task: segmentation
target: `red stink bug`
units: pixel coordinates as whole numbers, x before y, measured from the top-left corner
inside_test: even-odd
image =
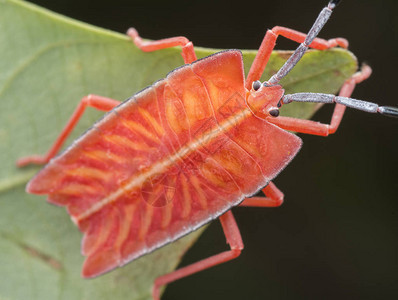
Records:
[[[241,57],[238,51],[225,51],[196,62],[192,44],[186,38],[174,38],[144,44],[133,29],[128,32],[138,46],[147,52],[177,45],[183,46],[183,58],[188,65],[174,71],[164,80],[139,93],[116,108],[60,156],[51,161],[30,183],[28,191],[48,195],[51,202],[68,206],[69,211],[81,230],[86,234],[82,250],[88,257],[84,270],[84,276],[95,276],[147,253],[219,216],[232,250],[159,278],[155,283],[154,298],[158,297],[158,286],[237,256],[243,247],[239,233],[229,208],[239,204],[253,206],[279,206],[283,196],[270,181],[293,157],[300,147],[300,140],[279,128],[314,134],[325,135],[336,131],[344,111],[342,104],[367,111],[397,116],[397,109],[382,107],[349,98],[354,85],[370,75],[370,68],[366,67],[345,84],[339,96],[303,93],[283,96],[283,91],[278,83],[298,61],[309,45],[314,48],[323,49],[337,45],[346,46],[344,39],[323,40],[314,39],[328,18],[337,1],[333,1],[322,12],[307,36],[279,26],[268,32],[246,81],[245,91]],[[308,121],[278,117],[279,107],[292,101],[337,103],[331,126]],[[264,84],[258,82],[278,35],[284,35],[303,43],[279,72]],[[84,98],[60,137],[45,157],[31,157],[20,160],[19,164],[48,162],[58,151],[67,134],[71,131],[86,106],[90,105],[105,111],[113,109],[119,102],[104,97],[90,96]],[[263,187],[267,198],[245,198]]]

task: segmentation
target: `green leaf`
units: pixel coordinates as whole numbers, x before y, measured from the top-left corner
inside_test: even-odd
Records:
[[[83,258],[80,254],[80,243],[81,235],[72,223],[64,209],[47,204],[44,197],[29,195],[24,192],[24,185],[39,168],[33,167],[19,169],[14,166],[17,158],[31,154],[44,153],[57,136],[82,96],[93,93],[123,100],[162,77],[183,63],[179,48],[167,49],[151,53],[143,53],[124,35],[87,25],[58,15],[32,5],[16,0],[0,0],[0,217],[0,299],[150,299],[151,286],[154,278],[175,268],[182,256],[203,230],[198,231],[151,254],[98,278],[87,280],[80,279],[80,274]],[[288,92],[308,91],[335,93],[341,85],[357,68],[355,56],[341,48],[327,51],[310,51],[282,83]],[[66,144],[68,144],[88,128],[102,113],[89,109]],[[283,108],[285,114],[303,118],[309,118],[317,107],[313,105],[290,105]],[[283,64],[290,52],[274,52],[263,78],[267,79]],[[256,51],[243,51],[246,73],[254,58]],[[198,57],[204,57],[218,50],[196,47]]]

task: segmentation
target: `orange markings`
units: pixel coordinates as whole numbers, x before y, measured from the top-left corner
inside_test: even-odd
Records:
[[[116,145],[120,145],[137,151],[145,151],[149,149],[148,145],[141,143],[137,143],[133,142],[129,139],[125,137],[118,135],[105,135],[104,138],[107,141],[112,143]]]
[[[141,225],[139,229],[138,236],[139,239],[141,240],[145,239],[146,236],[150,226],[152,222],[153,217],[153,213],[154,207],[150,205],[146,205],[142,215],[141,218]]]
[[[161,224],[161,228],[164,229],[166,229],[169,225],[171,223],[173,210],[174,209],[173,204],[174,203],[170,203],[170,205],[167,205],[163,207],[163,216]]]
[[[182,200],[182,208],[181,217],[184,219],[188,217],[191,211],[191,205],[192,199],[190,194],[188,185],[186,177],[183,174],[181,177],[181,182],[183,195]]]
[[[218,162],[227,170],[237,175],[241,175],[244,170],[242,170],[243,165],[240,159],[236,158],[238,157],[233,154],[237,154],[230,151],[227,150],[229,149],[223,149],[225,150],[220,150],[216,157],[217,161]]]
[[[202,120],[206,118],[208,118],[212,116],[211,107],[210,107],[207,99],[202,98],[198,97],[197,93],[198,91],[185,90],[183,95],[184,97],[184,106],[187,116],[190,121],[195,122],[198,120]]]
[[[94,150],[90,151],[83,151],[82,154],[87,157],[95,160],[104,161],[110,161],[118,163],[122,162],[124,158],[108,151],[98,150]]]
[[[121,122],[124,126],[131,130],[131,131],[140,133],[141,134],[145,137],[157,143],[160,143],[160,141],[158,137],[149,131],[144,127],[142,125],[130,120],[124,119],[122,119]]]
[[[167,118],[168,123],[176,134],[180,134],[183,130],[187,130],[190,126],[188,121],[183,107],[180,101],[179,100],[175,100],[167,99],[168,100],[165,105],[166,118]]]
[[[200,186],[199,180],[198,179],[195,175],[191,175],[190,178],[191,182],[195,189],[197,193],[197,195],[199,199],[200,204],[202,208],[202,209],[206,209],[208,205],[207,204],[207,200],[205,195],[204,192]]]
[[[201,173],[202,173],[204,178],[211,182],[218,187],[225,187],[226,183],[225,179],[223,175],[220,171],[220,167],[213,158],[209,158],[200,166]]]
[[[120,212],[120,214],[123,214],[123,219],[122,217],[119,223],[120,224],[120,228],[117,239],[115,243],[115,248],[120,249],[123,244],[126,240],[127,239],[131,229],[131,225],[133,221],[134,214],[137,206],[133,204],[129,204],[123,207],[123,212]]]
[[[95,179],[100,180],[107,181],[112,175],[110,172],[101,170],[97,168],[87,167],[83,166],[79,166],[81,167],[66,170],[65,173],[72,176],[79,176],[87,178]]]
[[[76,195],[86,194],[84,195],[90,194],[94,195],[98,193],[98,189],[97,189],[92,186],[78,183],[74,182],[72,182],[61,188],[57,191],[61,194],[66,195]]]
[[[153,116],[146,110],[140,107],[138,107],[138,111],[142,116],[154,129],[160,137],[164,135],[165,133],[165,132],[163,128]]]
[[[94,243],[91,245],[90,249],[85,249],[90,252],[85,255],[90,256],[103,246],[103,245],[109,238],[113,233],[114,229],[114,211],[110,209],[109,209],[107,218],[103,218],[99,219],[102,221],[98,222],[97,222],[96,226],[99,226],[99,230],[95,231],[96,235],[96,239],[93,239]]]

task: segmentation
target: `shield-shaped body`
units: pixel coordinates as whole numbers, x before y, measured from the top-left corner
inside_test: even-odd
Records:
[[[166,77],[132,97],[108,113],[65,151],[49,163],[28,185],[28,192],[48,195],[50,203],[66,206],[73,220],[84,234],[82,252],[87,257],[83,270],[84,277],[92,277],[124,264],[179,238],[219,216],[262,188],[290,162],[301,146],[301,139],[254,115],[247,105],[242,56],[239,50],[228,50],[202,59],[174,70]]]

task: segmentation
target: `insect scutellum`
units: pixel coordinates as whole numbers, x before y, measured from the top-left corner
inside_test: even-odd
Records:
[[[340,97],[332,94],[310,93],[301,93],[284,95],[277,91],[285,92],[279,84],[280,80],[286,76],[295,66],[300,60],[308,49],[310,45],[317,36],[330,17],[333,10],[341,0],[331,0],[326,7],[323,8],[307,35],[303,43],[301,43],[280,69],[269,80],[262,83],[258,80],[253,82],[252,89],[253,91],[249,97],[248,102],[249,106],[255,113],[261,117],[271,116],[275,117],[279,116],[279,109],[283,104],[287,104],[293,102],[335,103],[341,104],[345,106],[372,113],[377,113],[392,117],[398,117],[398,108],[386,106],[379,106],[374,103],[346,97]],[[371,70],[366,64],[362,69],[370,74]],[[269,94],[273,97],[265,97],[265,94]]]

